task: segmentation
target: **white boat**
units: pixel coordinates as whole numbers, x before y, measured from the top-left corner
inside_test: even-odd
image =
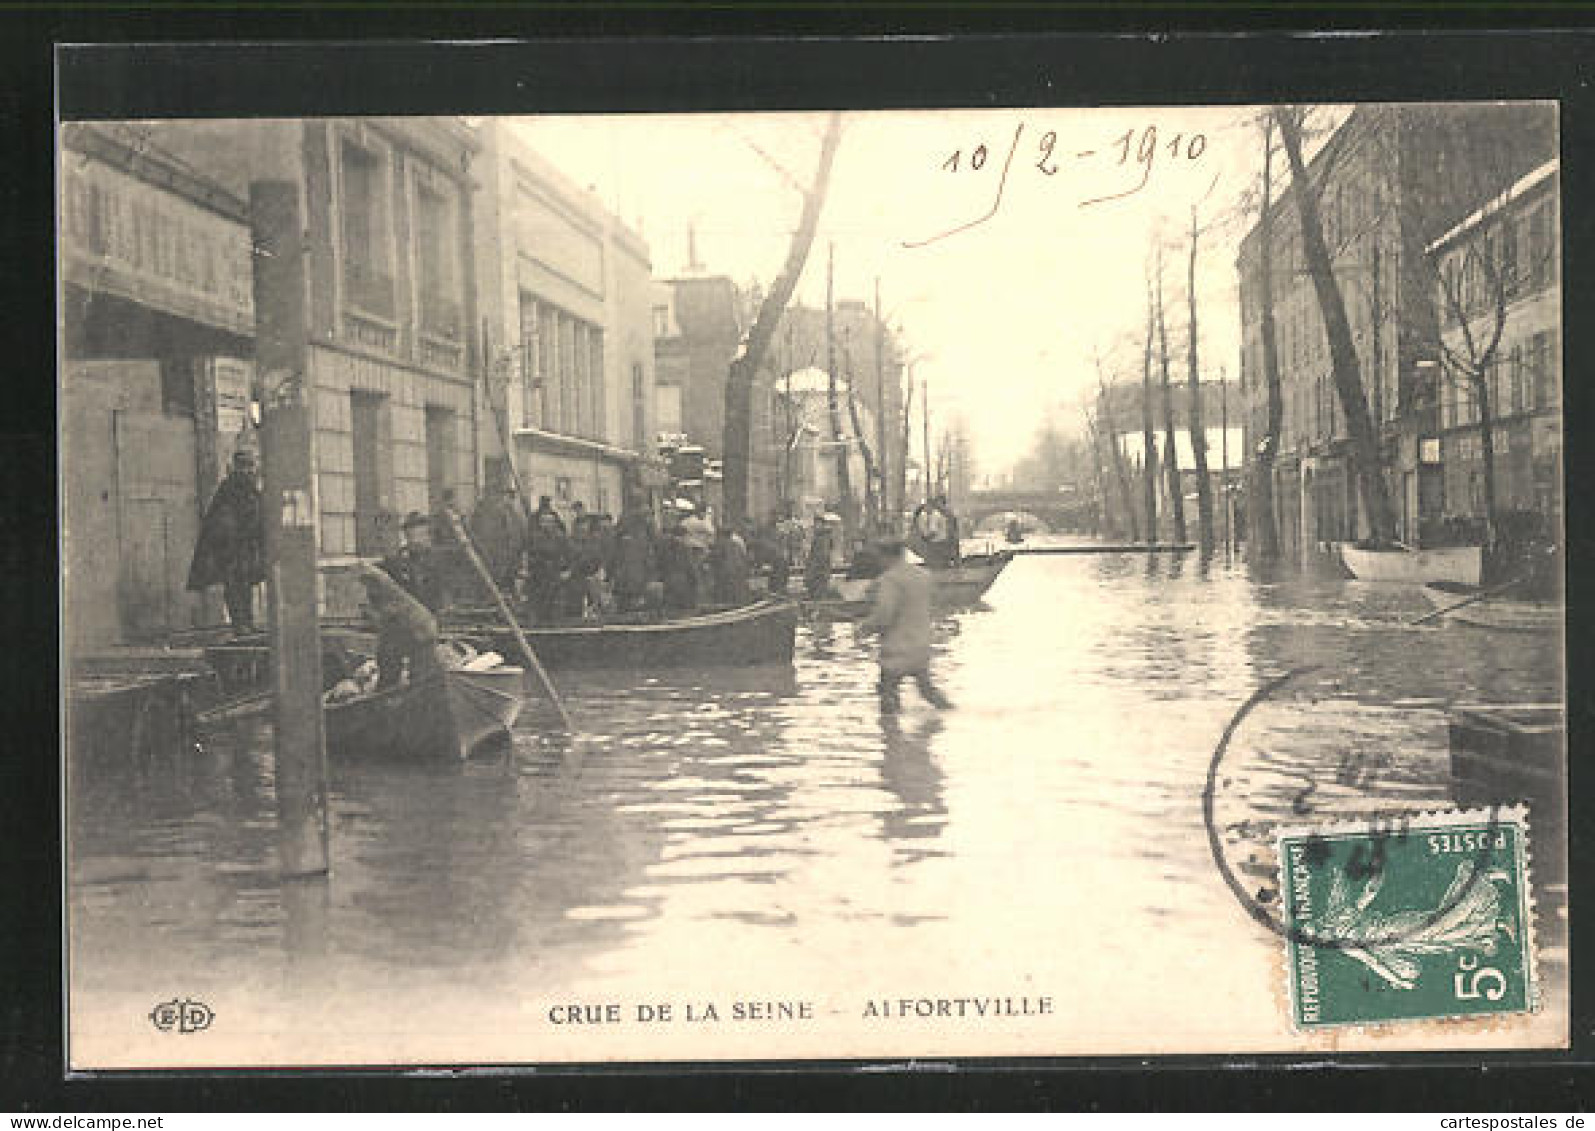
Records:
[[[1361,581],[1418,583],[1443,582],[1477,586],[1481,581],[1483,562],[1483,547],[1478,545],[1413,549],[1400,544],[1378,549],[1362,547],[1350,542],[1336,543],[1340,560],[1353,577]]]
[[[1483,597],[1464,604],[1472,596],[1482,591],[1476,586],[1442,582],[1435,582],[1424,585],[1424,595],[1451,620],[1475,627],[1515,633],[1551,633],[1564,624],[1565,608],[1560,602],[1523,600],[1504,596]]]
[[[973,604],[980,600],[1013,558],[1011,550],[963,555],[956,566],[926,568],[932,582],[932,597],[937,606],[952,607]],[[843,602],[861,603],[870,600],[870,588],[873,582],[871,578],[849,578],[839,572],[832,575],[831,586]]]

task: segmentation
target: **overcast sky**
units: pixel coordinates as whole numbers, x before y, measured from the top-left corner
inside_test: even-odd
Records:
[[[1197,287],[1204,375],[1238,377],[1235,248],[1248,222],[1237,204],[1255,185],[1260,145],[1250,108],[1193,108],[866,112],[848,114],[820,230],[797,293],[804,302],[823,305],[827,245],[835,242],[836,297],[872,300],[874,279],[880,276],[884,308],[930,386],[935,420],[964,416],[982,474],[1002,471],[1023,455],[1046,412],[1057,412],[1067,427],[1078,428],[1080,399],[1094,389],[1096,352],[1138,377],[1147,265],[1158,232],[1167,242],[1164,268],[1175,376],[1184,377],[1186,248],[1193,203],[1202,226]],[[772,161],[806,182],[812,176],[825,119],[823,113],[523,118],[518,125],[531,145],[645,234],[657,278],[679,275],[688,263],[688,229],[695,228],[699,259],[708,271],[768,285],[782,263],[801,199]],[[1003,183],[1000,205],[988,221],[942,236],[989,213]]]

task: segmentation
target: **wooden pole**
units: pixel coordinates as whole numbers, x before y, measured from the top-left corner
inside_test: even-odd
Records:
[[[1233,548],[1232,525],[1232,501],[1230,488],[1227,411],[1227,375],[1221,368],[1220,375],[1221,399],[1221,449],[1222,469],[1220,481],[1224,495],[1225,545],[1227,557]]]
[[[891,507],[888,480],[889,457],[887,439],[886,402],[884,391],[884,328],[881,303],[880,279],[877,275],[874,281],[876,408],[876,461],[878,475],[877,522],[882,529],[876,533],[896,533],[898,516]]]
[[[480,580],[493,598],[499,612],[505,619],[516,639],[520,651],[536,675],[556,708],[566,731],[575,731],[562,699],[532,648],[516,618],[481,558],[469,534],[457,516],[451,514],[450,519],[455,536],[464,549]]]
[[[323,721],[317,583],[317,539],[308,374],[307,282],[297,154],[299,125],[261,125],[262,129],[283,132],[269,148],[283,158],[283,166],[249,185],[249,202],[256,329],[255,354],[263,417],[261,431],[269,630],[275,704],[275,790],[279,814],[279,854],[285,876],[322,875],[329,871],[329,833]]]

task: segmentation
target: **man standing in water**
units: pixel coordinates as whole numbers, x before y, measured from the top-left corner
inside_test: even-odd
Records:
[[[913,678],[925,700],[940,711],[952,707],[951,701],[936,687],[930,676],[930,578],[924,570],[906,560],[903,542],[894,539],[881,543],[880,558],[883,571],[875,583],[874,606],[869,616],[859,625],[861,633],[882,635],[879,657],[880,673],[878,688],[882,714],[897,714],[901,708],[899,685],[905,677]]]

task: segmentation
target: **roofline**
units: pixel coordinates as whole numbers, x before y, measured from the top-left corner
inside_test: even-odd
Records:
[[[1458,238],[1470,229],[1477,227],[1538,187],[1540,183],[1559,173],[1560,157],[1553,158],[1521,177],[1518,181],[1474,211],[1443,234],[1428,244],[1425,250],[1431,254]]]

